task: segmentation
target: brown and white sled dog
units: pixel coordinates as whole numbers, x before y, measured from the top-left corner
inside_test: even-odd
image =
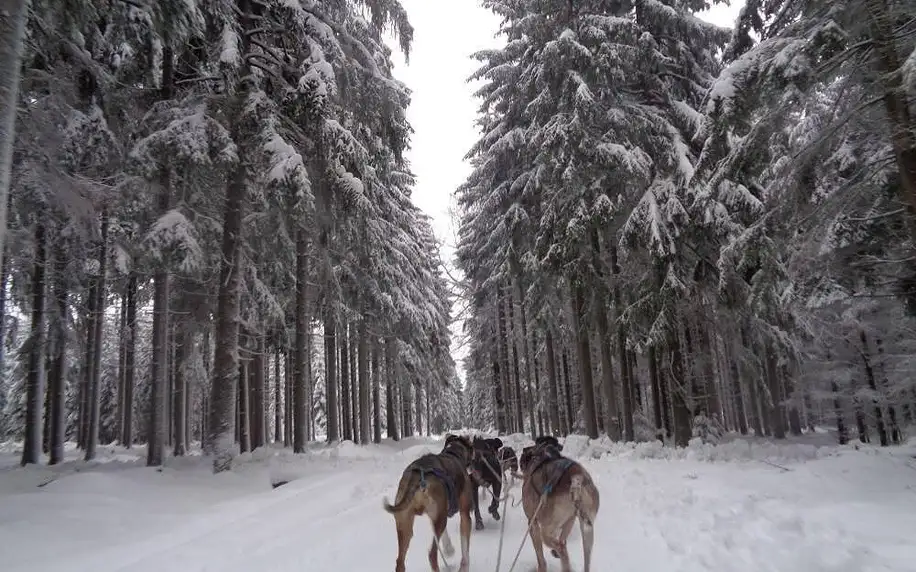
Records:
[[[579,521],[583,545],[584,572],[590,572],[594,534],[593,529],[600,503],[598,490],[586,469],[581,464],[561,455],[562,446],[552,437],[538,439],[535,445],[524,448],[520,461],[524,479],[522,489],[523,507],[530,525],[530,534],[537,559],[537,572],[547,572],[546,562],[543,552],[543,544],[551,549],[552,555],[560,559],[562,572],[571,572],[570,561],[566,542],[577,517]]]
[[[451,434],[446,436],[444,448],[439,454],[427,454],[412,462],[402,473],[394,506],[384,499],[384,509],[395,516],[398,544],[398,555],[394,572],[405,572],[405,559],[413,533],[414,518],[427,513],[433,525],[434,537],[429,552],[429,561],[433,572],[439,572],[437,539],[446,558],[455,552],[446,530],[447,519],[460,512],[461,560],[459,572],[467,572],[471,529],[471,512],[473,505],[471,476],[467,473],[475,456],[470,438]]]

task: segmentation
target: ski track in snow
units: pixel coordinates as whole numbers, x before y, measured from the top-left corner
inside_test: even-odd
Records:
[[[98,463],[69,462],[58,468],[40,467],[18,468],[15,451],[0,452],[0,559],[3,571],[149,571],[386,571],[393,570],[397,544],[393,518],[381,509],[382,497],[393,499],[401,471],[413,458],[442,446],[437,440],[417,438],[370,447],[313,445],[307,454],[295,456],[284,450],[264,448],[241,458],[232,472],[214,476],[202,458],[173,459],[161,470],[142,467],[143,449],[103,448]],[[623,446],[571,437],[564,452],[586,465],[601,492],[593,571],[650,572],[865,572],[916,571],[916,477],[915,444],[891,449],[735,443],[715,448],[700,446],[674,452],[651,445]],[[482,509],[486,529],[472,532],[470,552],[471,572],[495,571],[500,525]],[[527,526],[521,506],[510,506],[520,495],[516,484],[509,504],[500,572],[507,572]],[[427,517],[417,518],[407,563],[408,571],[428,570],[427,552],[433,535]],[[516,572],[532,572],[536,562],[529,538],[523,547]],[[447,525],[457,553],[447,560],[455,571],[461,553],[457,515]],[[569,542],[574,570],[581,570],[581,539],[575,526]],[[503,440],[520,451],[527,439],[514,435]],[[549,571],[559,572],[559,561],[547,554]],[[490,493],[481,491],[481,505],[486,507]],[[290,482],[273,490],[271,483],[280,479]]]

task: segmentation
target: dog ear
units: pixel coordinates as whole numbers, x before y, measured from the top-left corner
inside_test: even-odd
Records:
[[[495,451],[496,450],[497,450],[503,446],[503,443],[501,439],[497,438],[493,438],[492,440],[491,438],[491,443]]]

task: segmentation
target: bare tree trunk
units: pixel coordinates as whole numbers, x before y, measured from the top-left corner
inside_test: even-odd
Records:
[[[564,345],[562,360],[563,386],[563,397],[565,408],[564,433],[568,435],[573,433],[575,429],[575,421],[571,386],[568,348]]]
[[[409,437],[414,435],[414,428],[411,410],[412,388],[411,381],[405,379],[400,375],[397,377],[401,380],[398,386],[401,399],[400,403],[403,421],[402,432],[402,437]],[[396,368],[400,365],[396,363]]]
[[[668,436],[663,416],[663,412],[667,407],[664,397],[663,386],[658,370],[657,355],[655,345],[648,347],[649,375],[653,398],[653,413],[654,425],[656,432],[656,437],[663,443]]]
[[[329,308],[325,313],[324,326],[326,382],[327,414],[327,441],[331,444],[340,440],[340,435],[338,417],[337,374],[337,365],[336,326],[332,312]]]
[[[275,348],[274,359],[274,399],[275,403],[274,412],[274,442],[279,443],[283,441],[283,405],[282,401],[283,393],[282,389],[283,387],[281,374],[280,359],[281,354],[279,342]]]
[[[188,387],[184,364],[187,351],[188,337],[184,324],[178,323],[176,327],[174,338],[174,346],[175,354],[173,368],[174,373],[173,380],[174,389],[173,396],[173,412],[172,417],[174,436],[174,444],[173,455],[177,457],[186,455],[185,438],[188,429],[186,423],[186,411],[188,407]]]
[[[371,351],[371,376],[373,409],[373,442],[377,444],[381,442],[381,418],[380,387],[381,381],[380,360],[378,344],[378,340],[373,335]]]
[[[265,445],[267,441],[267,425],[265,417],[265,406],[267,393],[265,388],[266,382],[265,376],[266,362],[266,349],[263,334],[258,334],[256,338],[256,348],[252,363],[253,369],[251,395],[252,401],[251,405],[252,409],[251,423],[252,437],[252,450]]]
[[[505,308],[503,302],[502,287],[498,285],[496,295],[497,317],[497,324],[498,330],[496,342],[500,360],[499,369],[502,375],[500,381],[501,389],[498,393],[502,399],[502,412],[504,424],[502,431],[514,432],[515,424],[512,402],[508,341]],[[500,410],[499,400],[496,407]]]
[[[96,290],[98,283],[90,278],[90,285],[86,293],[85,336],[84,360],[81,365],[80,376],[78,431],[78,446],[85,450],[88,444],[90,420],[91,400],[91,385],[93,374],[93,362],[95,338],[94,332],[95,322],[94,317],[97,312],[97,301]]]
[[[284,446],[290,446],[294,444],[294,426],[295,424],[294,419],[295,415],[294,410],[296,406],[295,397],[295,386],[298,364],[294,365],[294,359],[288,350],[285,356],[285,368],[284,372],[285,384],[285,402],[287,406],[285,414]],[[303,449],[307,439],[303,437]],[[309,430],[304,427],[303,431]]]
[[[352,409],[350,400],[349,351],[348,343],[349,331],[348,323],[344,321],[339,334],[340,356],[340,377],[342,417],[342,435],[344,440],[353,440],[353,425],[351,417]]]
[[[561,431],[560,418],[560,403],[559,398],[557,368],[553,336],[551,327],[547,327],[545,343],[546,347],[547,360],[546,367],[548,373],[549,393],[548,415],[553,429],[554,435],[558,435]]]
[[[621,436],[618,423],[617,398],[614,389],[616,384],[614,379],[608,320],[605,306],[602,302],[595,313],[599,340],[599,354],[601,366],[603,395],[606,403],[605,414],[605,431],[612,440],[619,440]]]
[[[238,372],[238,383],[237,408],[238,414],[237,421],[239,446],[242,453],[251,452],[251,437],[250,424],[251,420],[250,405],[250,379],[249,375],[250,359],[241,359]]]
[[[359,405],[359,435],[361,444],[368,444],[370,439],[369,426],[370,413],[369,404],[369,383],[367,335],[365,318],[359,321],[358,334],[357,361],[358,375],[358,383],[359,393],[358,397]]]
[[[95,306],[96,311],[92,319],[95,325],[93,329],[94,338],[92,363],[91,367],[92,375],[90,387],[90,413],[89,431],[85,456],[86,462],[95,458],[99,434],[101,391],[101,349],[103,337],[105,306],[109,218],[107,211],[103,211],[101,217],[101,238],[98,257],[99,265],[99,272],[95,292],[96,299]]]
[[[129,449],[133,443],[133,410],[136,346],[137,276],[132,272],[129,276],[126,291],[125,345],[124,366],[124,405],[122,409],[123,417],[121,423],[121,443]]]
[[[586,434],[593,439],[598,439],[598,430],[594,397],[594,388],[592,376],[593,372],[591,364],[589,332],[585,329],[582,319],[585,312],[585,301],[584,286],[581,282],[581,278],[577,278],[571,286],[573,291],[573,309],[572,313],[573,327],[577,341],[576,345],[580,376],[580,385],[583,402],[583,411]]]
[[[388,437],[397,442],[400,438],[397,421],[399,416],[397,413],[397,402],[394,393],[397,382],[394,369],[397,356],[396,340],[392,338],[385,339],[386,353],[385,359],[386,363],[386,409],[387,431]]]
[[[347,356],[349,364],[349,382],[350,392],[351,414],[352,434],[354,443],[360,443],[359,426],[359,401],[358,370],[356,355],[358,343],[357,336],[357,331],[352,323],[348,323],[348,334],[349,342]]]
[[[40,461],[42,449],[42,410],[44,403],[45,379],[45,291],[48,236],[44,222],[39,217],[35,229],[35,253],[33,263],[31,290],[32,303],[31,316],[31,332],[28,342],[28,365],[26,401],[25,432],[21,465],[36,464]]]
[[[54,364],[49,384],[50,399],[51,403],[49,450],[50,457],[49,464],[53,465],[63,462],[66,424],[66,390],[68,317],[69,313],[68,302],[67,261],[66,255],[62,247],[58,245],[55,261],[56,272],[55,281],[55,300],[57,304],[57,313],[55,327],[55,347]]]
[[[769,398],[767,401],[769,423],[773,431],[774,438],[783,440],[786,436],[785,427],[785,419],[781,396],[780,385],[777,367],[777,358],[774,350],[770,342],[765,342],[765,375],[769,392]]]
[[[859,332],[862,345],[861,355],[865,371],[866,381],[873,394],[877,397],[878,391],[874,371],[870,357],[870,351],[866,335],[864,330]],[[889,441],[887,429],[884,421],[881,408],[876,397],[873,400],[876,425],[876,429],[878,433],[880,446],[884,447],[889,446]]]
[[[684,364],[679,333],[680,325],[675,326],[669,342],[671,359],[670,378],[669,377],[672,401],[674,441],[676,446],[686,447],[691,437],[690,411],[688,405],[690,401],[689,389],[684,369]]]
[[[19,99],[20,74],[21,62],[25,47],[25,32],[30,4],[29,0],[0,0],[0,256],[5,257],[5,239],[7,227],[7,210],[13,160],[13,149],[15,138],[15,125]]]
[[[7,293],[6,295],[7,281],[9,273],[9,265],[8,256],[3,256],[0,252],[0,258],[2,258],[2,262],[0,262],[0,383],[5,382],[6,346],[6,339],[7,323],[5,309],[6,311]],[[8,202],[12,199],[10,195]],[[0,232],[4,232],[1,228]]]
[[[118,339],[119,352],[118,361],[117,413],[117,439],[121,440],[123,433],[125,395],[124,378],[125,380],[126,342],[127,338],[126,333],[127,324],[126,283],[125,286],[125,291],[121,293],[119,312]]]
[[[524,353],[523,357],[524,361],[526,382],[525,390],[527,395],[526,406],[528,413],[528,419],[531,437],[534,438],[537,436],[537,428],[535,416],[535,394],[532,385],[532,353],[529,346],[527,315],[524,298],[524,292],[517,276],[515,282],[516,299],[519,307],[520,329],[520,335],[517,342],[522,345]]]
[[[509,423],[506,403],[505,386],[503,379],[503,367],[501,353],[501,346],[499,328],[495,326],[491,326],[492,338],[492,346],[489,351],[492,364],[494,400],[495,404],[495,423],[498,434],[504,434],[508,432],[509,428]]]
[[[150,410],[147,437],[148,450],[147,459],[147,466],[158,466],[163,463],[165,443],[167,438],[166,411],[168,399],[168,355],[169,351],[168,338],[170,276],[166,270],[158,270],[154,276],[153,313],[153,330],[151,372]],[[159,211],[164,214],[169,208],[170,183],[167,171],[163,170],[163,179],[161,183]]]

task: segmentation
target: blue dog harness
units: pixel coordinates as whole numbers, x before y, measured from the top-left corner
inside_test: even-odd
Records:
[[[420,488],[424,491],[427,487],[426,477],[427,473],[439,479],[442,483],[446,490],[448,507],[448,518],[454,516],[458,511],[458,505],[457,488],[453,479],[444,471],[437,468],[426,469],[422,468],[417,468],[420,474]]]

